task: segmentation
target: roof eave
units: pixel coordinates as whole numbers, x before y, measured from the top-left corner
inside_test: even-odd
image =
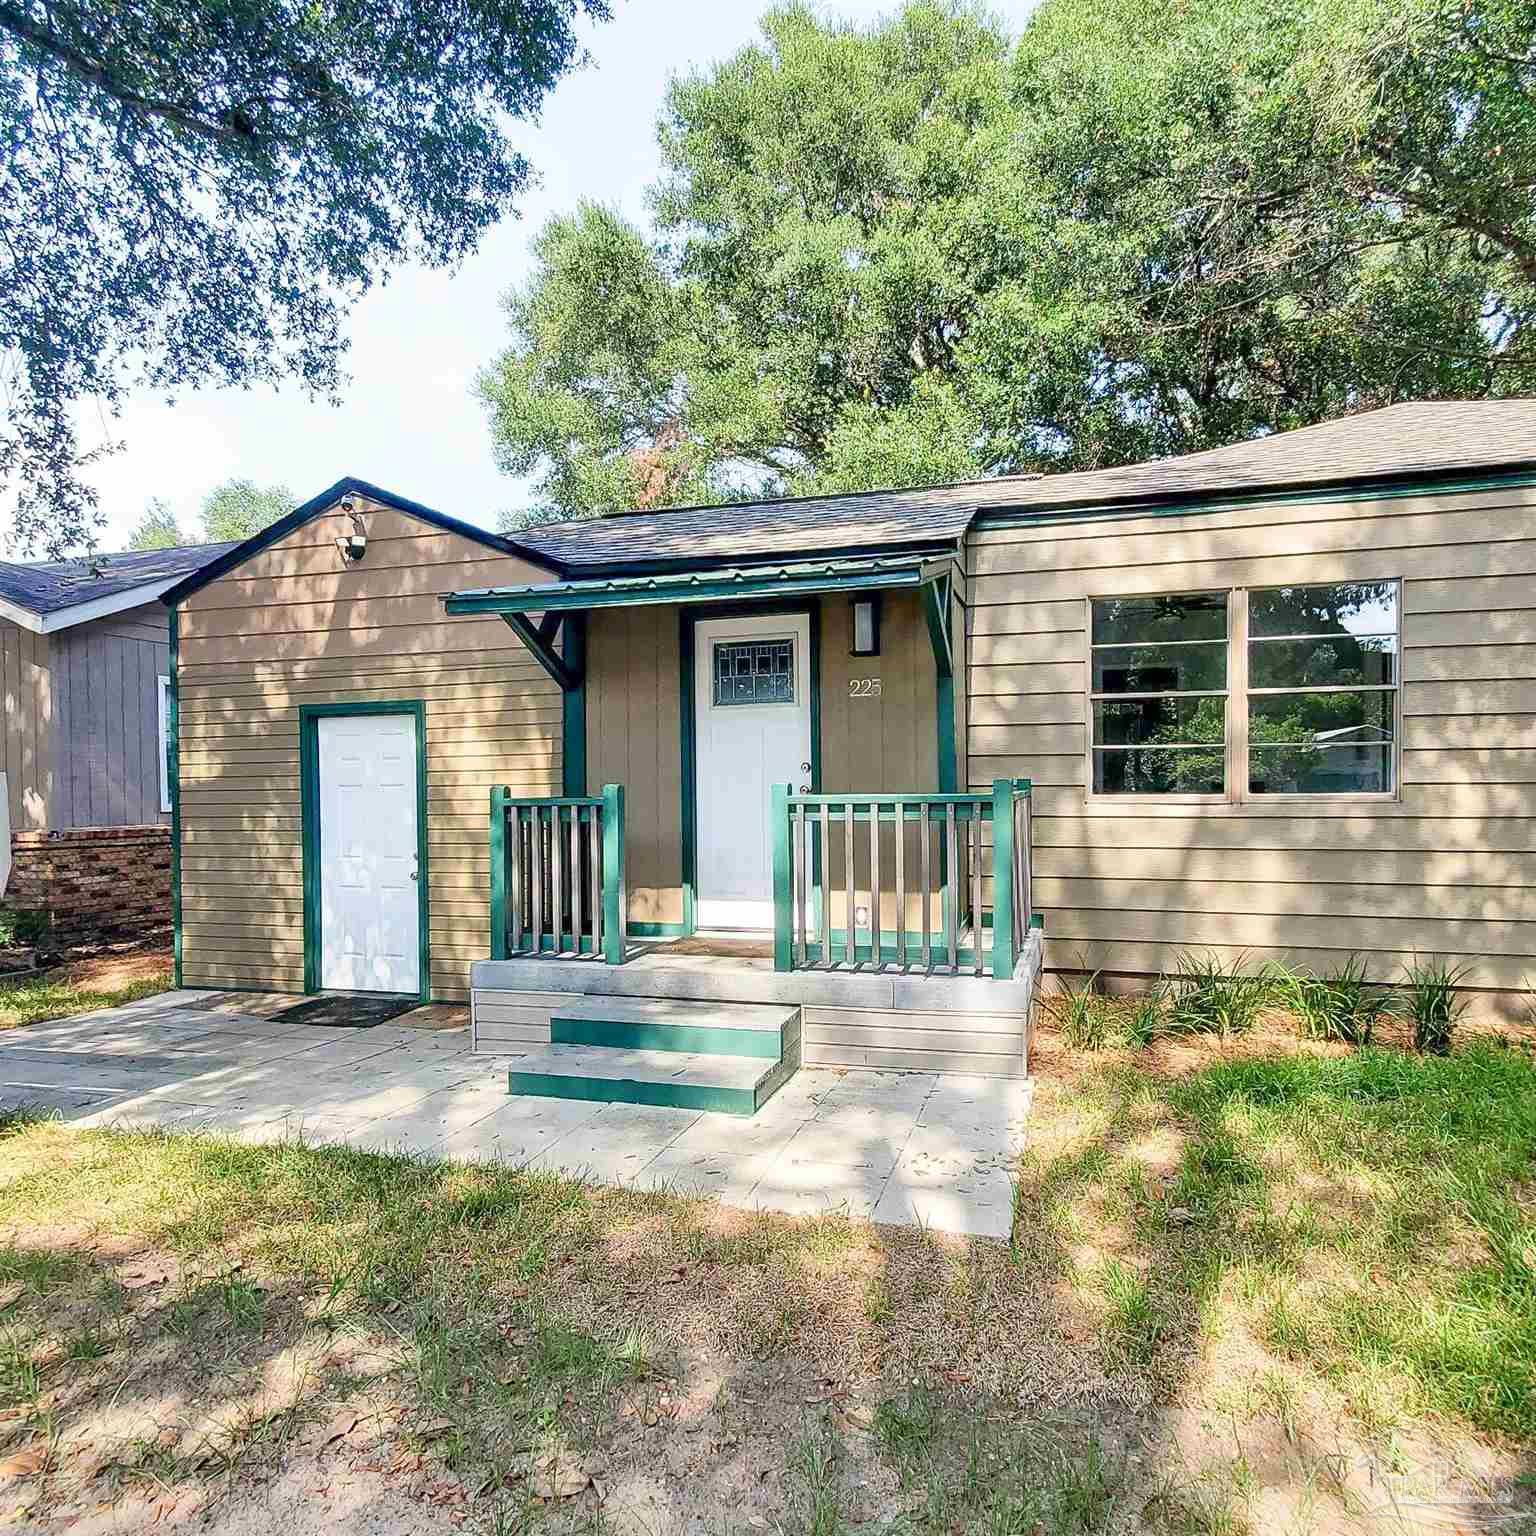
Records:
[[[141,584],[106,595],[46,611],[34,610],[10,599],[0,598],[0,615],[35,633],[46,635],[59,632],[91,621],[151,603],[160,598],[181,578],[165,578],[155,582]]]
[[[1219,489],[1177,490],[1126,497],[1080,497],[1022,505],[1001,505],[980,509],[973,526],[980,527],[1061,517],[1098,516],[1127,519],[1181,512],[1197,513],[1226,506],[1311,499],[1323,496],[1396,492],[1403,493],[1421,488],[1474,489],[1486,484],[1536,477],[1536,458],[1505,464],[1388,472],[1382,474],[1322,477],[1314,480],[1231,485]]]

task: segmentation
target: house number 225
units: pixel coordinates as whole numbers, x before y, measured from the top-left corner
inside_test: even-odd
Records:
[[[857,698],[880,697],[882,690],[882,678],[849,678],[849,696]]]

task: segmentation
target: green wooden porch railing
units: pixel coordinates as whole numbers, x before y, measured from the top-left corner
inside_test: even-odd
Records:
[[[624,789],[611,783],[596,797],[518,797],[502,785],[490,793],[491,947],[493,960],[522,955],[589,956],[614,964],[623,963],[627,938],[625,856]]]
[[[990,794],[795,795],[788,784],[772,786],[775,970],[884,969],[1011,978],[1032,920],[1030,880],[1030,780],[998,779]]]

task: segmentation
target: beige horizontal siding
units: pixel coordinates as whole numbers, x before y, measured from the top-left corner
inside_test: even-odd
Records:
[[[395,512],[370,511],[366,561],[343,570],[332,540],[346,523],[336,516],[318,519],[192,596],[180,615],[179,704],[184,979],[188,985],[256,985],[297,992],[303,985],[303,910],[299,746],[300,705],[418,699],[425,705],[432,994],[446,999],[468,997],[468,965],[489,955],[488,792],[502,782],[532,795],[560,792],[561,703],[557,690],[500,620],[446,617],[441,595],[464,587],[537,581],[540,572],[456,535],[421,532],[427,526]]]
[[[1415,954],[1443,954],[1470,964],[1480,987],[1519,988],[1536,975],[1536,546],[1530,535],[1536,495],[1525,487],[1248,508],[1188,517],[1108,520],[973,533],[970,542],[970,782],[980,789],[998,775],[1033,779],[1035,902],[1046,918],[1047,966],[1156,973],[1187,948],[1291,959],[1323,968],[1361,951],[1381,978],[1395,977]],[[1402,784],[1390,802],[1261,800],[1237,805],[1096,802],[1086,791],[1086,598],[1389,577],[1403,579]]]

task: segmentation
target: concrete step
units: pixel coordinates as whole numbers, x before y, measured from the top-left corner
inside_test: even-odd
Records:
[[[793,1073],[798,1063],[798,1051],[772,1063],[746,1056],[561,1044],[553,1044],[523,1054],[509,1072],[509,1089],[512,1094],[601,1102],[635,1103],[743,1115],[753,1115]]]
[[[785,1035],[797,1029],[799,1009],[793,1007],[602,996],[587,996],[563,1001],[551,1016],[552,1043],[636,1051],[677,1052],[778,1060],[784,1053]]]

